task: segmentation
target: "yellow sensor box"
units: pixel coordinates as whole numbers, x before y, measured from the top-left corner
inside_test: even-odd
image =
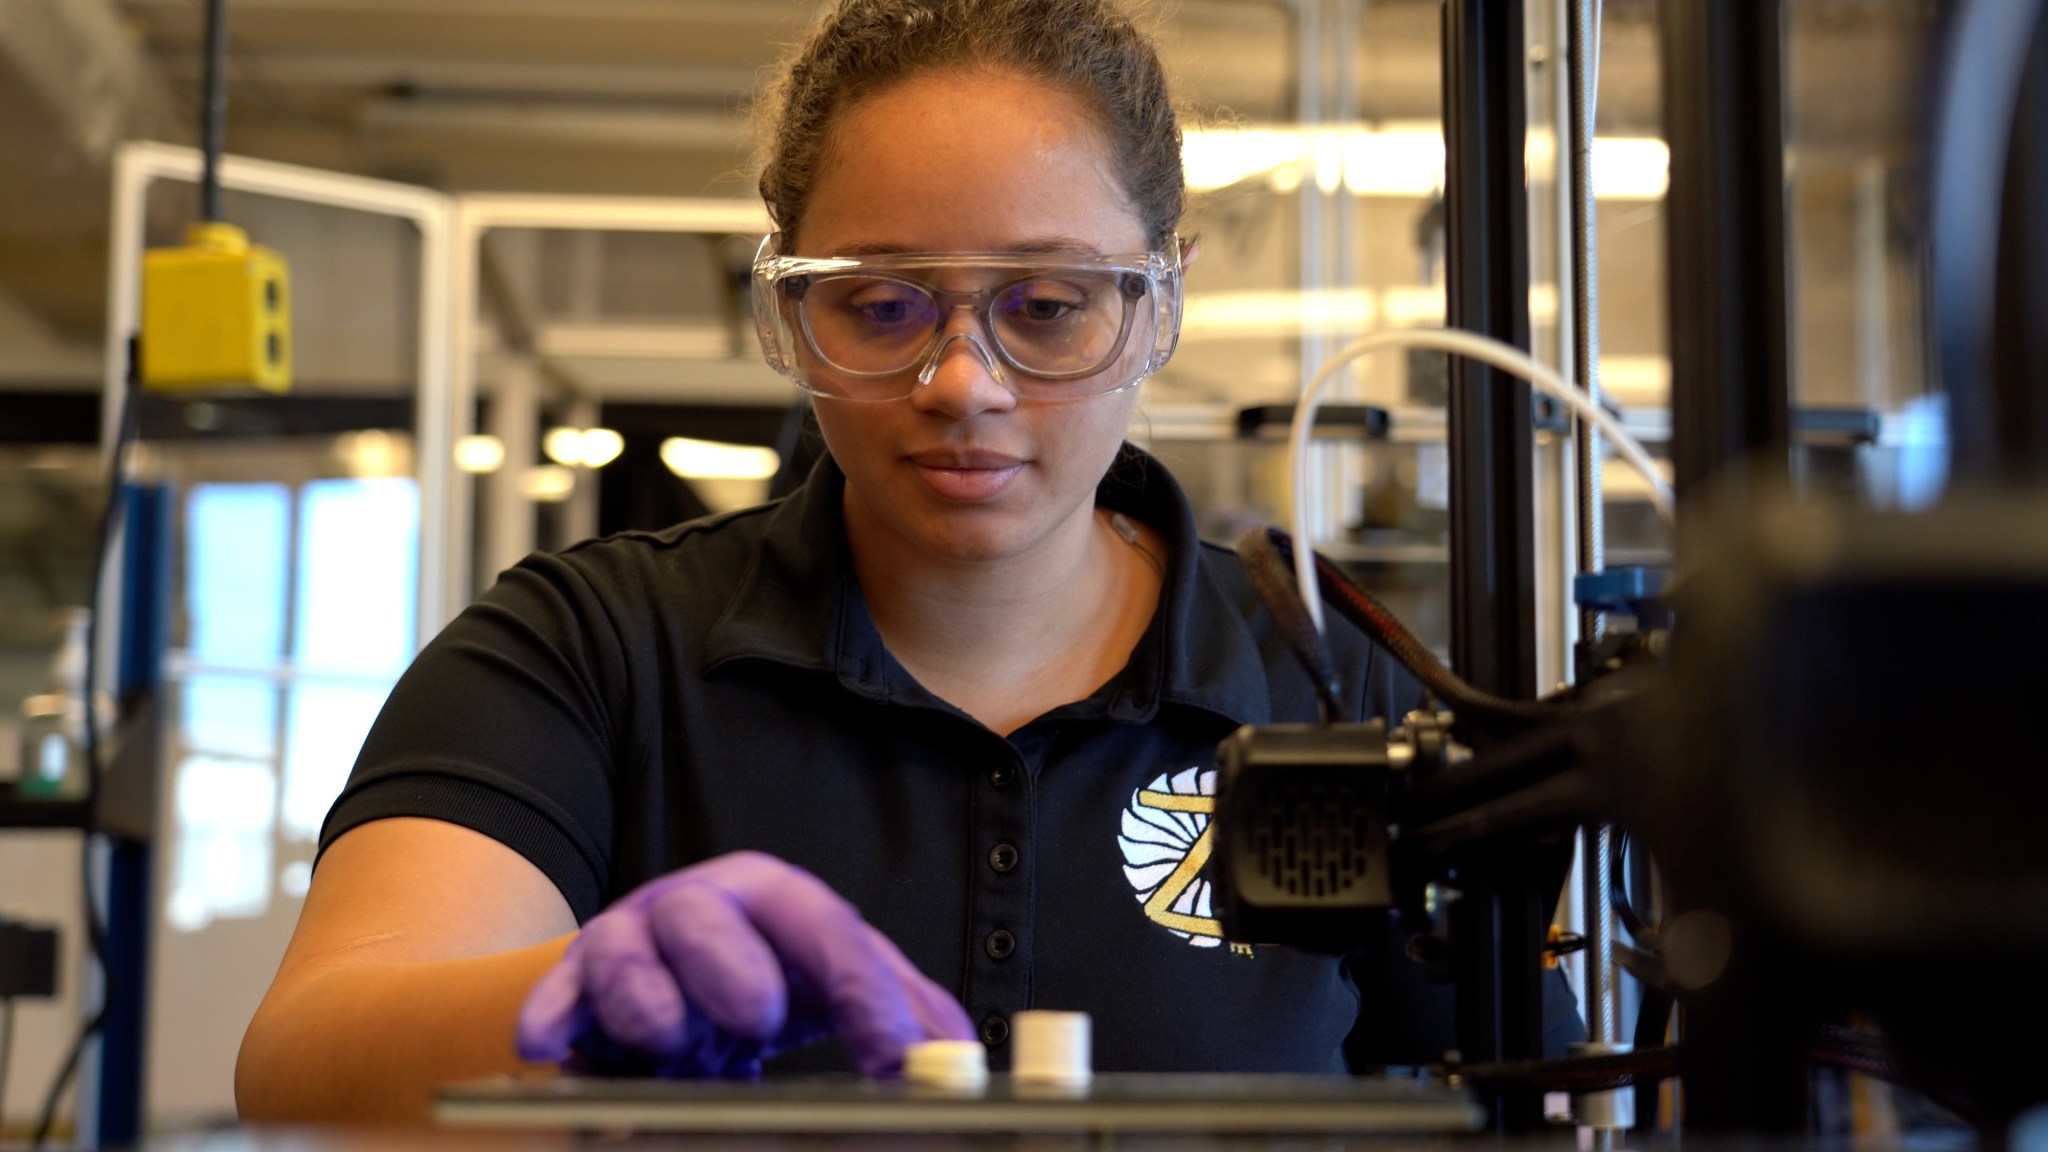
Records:
[[[184,248],[149,250],[144,257],[141,347],[143,387],[154,391],[181,392],[250,386],[277,394],[289,390],[291,371],[288,270],[284,259],[275,251],[251,244],[242,229],[216,221],[193,225]]]

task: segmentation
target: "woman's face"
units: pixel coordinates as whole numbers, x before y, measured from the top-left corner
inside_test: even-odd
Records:
[[[1001,73],[963,70],[918,76],[863,101],[841,115],[801,224],[795,255],[811,256],[875,255],[899,252],[1033,252],[1060,255],[1112,255],[1144,252],[1147,238],[1113,174],[1097,131],[1078,99],[1041,83]],[[820,398],[815,409],[827,443],[848,477],[847,516],[855,542],[963,562],[1023,556],[1061,534],[1087,531],[1095,488],[1125,435],[1137,389],[1058,403],[1021,402],[999,382],[971,342],[948,342],[930,381],[904,400],[866,403]],[[956,313],[945,332],[967,331],[986,342],[979,320]]]

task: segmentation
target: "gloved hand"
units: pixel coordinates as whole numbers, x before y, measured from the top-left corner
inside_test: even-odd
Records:
[[[908,1044],[931,1039],[972,1039],[975,1031],[960,1004],[923,974],[852,906],[813,875],[770,855],[739,851],[667,874],[640,886],[587,923],[560,960],[532,989],[519,1017],[518,1052],[528,1060],[557,1061],[577,1071],[698,1078],[758,1076],[762,1060],[836,1033],[844,1039],[864,1076],[898,1075]]]

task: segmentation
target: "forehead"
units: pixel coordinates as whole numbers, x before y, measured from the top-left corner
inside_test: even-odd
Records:
[[[798,239],[800,254],[1045,250],[1103,254],[1136,252],[1144,248],[1144,229],[1125,194],[1097,121],[1082,100],[1062,90],[1011,74],[977,69],[926,74],[911,78],[860,101],[838,117],[802,221]]]

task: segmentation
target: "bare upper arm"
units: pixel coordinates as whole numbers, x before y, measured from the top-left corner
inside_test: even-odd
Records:
[[[344,834],[323,852],[276,982],[283,986],[330,964],[362,960],[406,962],[457,959],[520,949],[575,932],[578,926],[565,898],[545,874],[518,852],[485,835],[452,823],[424,818],[390,818],[367,823]]]

